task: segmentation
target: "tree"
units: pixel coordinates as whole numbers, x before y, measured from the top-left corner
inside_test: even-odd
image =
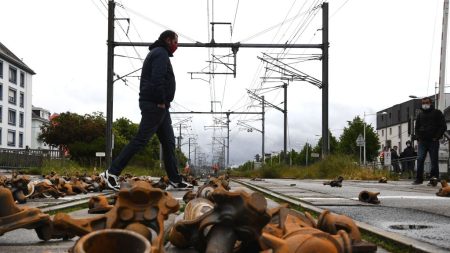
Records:
[[[104,150],[106,122],[102,112],[95,112],[91,115],[86,113],[84,116],[69,112],[65,112],[51,119],[51,121],[45,124],[41,128],[42,131],[39,137],[40,140],[54,147],[59,147],[64,150],[68,150],[72,158],[80,162],[86,162],[90,163],[94,161],[95,157],[95,152]]]
[[[330,130],[328,130],[329,138],[330,155],[331,154],[336,154],[338,151],[339,142],[338,141],[332,134]],[[322,137],[321,137],[318,142],[318,144],[314,147],[313,152],[315,153],[322,154],[322,141],[323,143]]]
[[[360,147],[357,147],[356,140],[360,134],[363,135],[364,129],[364,123],[362,119],[358,116],[351,121],[348,121],[348,126],[344,128],[342,135],[340,136],[339,147],[339,152],[344,154],[353,155],[354,157],[359,159],[360,151]],[[379,140],[374,128],[370,125],[365,125],[366,135],[366,155],[368,161],[372,161],[378,154],[378,150]]]

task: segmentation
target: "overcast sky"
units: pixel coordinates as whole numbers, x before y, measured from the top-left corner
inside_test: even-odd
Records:
[[[329,87],[329,125],[333,135],[339,137],[348,121],[358,115],[371,114],[407,100],[409,95],[425,96],[433,94],[435,84],[439,79],[439,62],[443,0],[364,0],[334,0],[329,3],[330,10]],[[0,34],[0,41],[37,73],[33,78],[33,105],[58,113],[69,111],[81,114],[99,111],[106,113],[107,0],[83,0],[79,1],[59,0],[34,1],[30,0],[0,0],[2,30]],[[321,1],[284,0],[280,1],[198,0],[139,1],[121,0],[116,8],[116,18],[130,18],[130,24],[123,20],[115,22],[115,41],[153,42],[163,30],[170,28],[179,33],[179,42],[208,42],[211,38],[211,27],[208,22],[230,22],[232,25],[217,25],[215,31],[215,42],[321,44],[322,11],[314,7],[320,5]],[[179,48],[172,60],[177,81],[177,91],[172,111],[211,111],[211,103],[216,111],[260,111],[257,103],[249,99],[245,89],[265,88],[257,91],[271,103],[282,107],[283,89],[266,89],[282,83],[261,83],[261,76],[278,76],[264,71],[264,66],[258,58],[264,53],[284,53],[291,58],[304,54],[321,54],[320,50],[307,49],[273,50],[240,48],[237,54],[237,77],[217,75],[213,78],[207,75],[194,75],[192,80],[188,72],[210,71],[208,63],[211,54],[227,55],[231,49]],[[321,132],[321,90],[309,83],[296,81],[289,84],[288,99],[289,148],[300,149],[306,141],[316,144]],[[258,131],[249,132],[237,125],[241,120],[261,130],[260,116],[232,115],[230,126],[230,164],[237,164],[253,158],[261,149],[261,135]],[[181,133],[186,137],[182,143],[188,143],[187,136],[196,137],[202,152],[212,159],[212,137],[226,137],[225,129],[207,127],[215,124],[211,115],[172,115],[174,123],[192,116]],[[141,120],[138,105],[139,79],[130,76],[126,82],[116,81],[114,92],[114,118],[126,117],[137,123]],[[142,47],[115,47],[115,73],[122,76],[140,68],[149,49]],[[277,152],[283,148],[283,116],[281,112],[268,108],[266,114],[266,153]],[[321,62],[289,60],[293,67],[321,80]],[[375,127],[375,116],[366,116],[366,121]],[[216,72],[226,71],[223,66],[215,65]],[[232,59],[222,57],[222,61],[231,63]],[[184,144],[182,149],[187,153],[188,144]]]

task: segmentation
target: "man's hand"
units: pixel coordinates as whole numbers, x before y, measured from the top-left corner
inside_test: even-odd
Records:
[[[157,108],[158,107],[162,109],[165,109],[166,107],[167,106],[163,103],[161,104],[157,104]]]

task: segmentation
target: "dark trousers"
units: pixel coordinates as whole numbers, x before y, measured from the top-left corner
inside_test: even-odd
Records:
[[[177,165],[177,161],[175,155],[175,139],[169,110],[160,108],[154,103],[142,101],[139,104],[141,112],[141,120],[137,135],[128,143],[114,160],[108,171],[115,175],[119,175],[130,160],[135,154],[146,146],[152,136],[156,133],[162,146],[163,156],[166,173],[171,181],[176,182],[181,182],[181,178],[178,172]]]
[[[419,181],[423,181],[424,168],[424,164],[427,152],[429,152],[431,163],[431,177],[434,177],[439,178],[438,156],[439,148],[439,141],[419,141],[418,144],[418,148],[417,169],[417,173],[416,180]]]

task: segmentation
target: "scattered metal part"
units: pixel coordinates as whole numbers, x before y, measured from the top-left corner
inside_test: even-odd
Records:
[[[0,186],[0,236],[7,232],[20,228],[31,229],[35,229],[36,232],[39,238],[46,241],[50,239],[64,238],[64,239],[72,237],[70,234],[54,229],[49,215],[41,212],[39,208],[22,207],[18,207],[14,202],[12,194],[10,190]]]
[[[146,226],[141,223],[135,222],[137,223],[132,223],[125,227],[125,230],[128,230],[133,231],[141,235],[145,238],[150,242],[152,241],[152,234],[150,229]]]
[[[58,228],[70,231],[77,235],[82,236],[96,230],[114,228],[124,228],[133,223],[140,223],[150,228],[157,233],[157,237],[152,240],[152,253],[161,252],[163,245],[164,226],[163,223],[165,219],[167,219],[169,214],[178,211],[179,207],[178,201],[173,198],[171,194],[160,189],[151,187],[149,183],[145,181],[132,181],[130,180],[126,182],[130,187],[121,187],[115,205],[110,211],[105,214],[91,218],[83,219],[72,219],[69,215],[62,213],[57,213],[54,218],[54,223]]]
[[[323,185],[330,185],[332,187],[342,187],[342,183],[344,178],[341,176],[339,176],[336,180],[328,181],[323,183]]]
[[[361,236],[360,232],[358,228],[352,219],[347,216],[335,214],[331,213],[329,210],[325,210],[319,216],[317,224],[317,228],[323,231],[327,232],[331,234],[336,234],[340,230],[344,230],[349,234],[352,241],[361,241]]]
[[[379,204],[380,202],[377,197],[380,193],[381,192],[371,192],[364,190],[362,191],[361,191],[358,197],[359,201],[374,204]]]
[[[331,213],[329,210],[324,210],[326,211],[322,212],[318,219],[317,228],[325,232],[332,234],[337,234],[339,230],[343,230],[347,232],[351,240],[353,253],[374,253],[377,249],[377,245],[368,242],[362,241],[361,236],[359,229],[356,225],[352,219],[344,215],[339,215]]]
[[[190,202],[189,201],[193,200],[194,199],[195,199],[197,194],[192,191],[193,190],[190,190],[184,194],[183,199],[183,200],[186,204]]]
[[[351,252],[352,248],[348,234],[344,231],[340,231],[335,235],[331,235],[325,232],[316,229],[316,222],[309,213],[302,214],[301,213],[282,206],[270,210],[272,217],[271,223],[270,223],[264,227],[264,232],[261,238],[261,243],[264,249],[270,249],[274,252],[286,253],[297,252]]]
[[[20,175],[14,172],[13,171],[12,177],[10,181],[10,188],[12,192],[14,198],[17,202],[21,204],[26,203],[26,195],[28,195],[29,191],[28,185],[30,182],[30,177],[25,175]]]
[[[450,187],[447,182],[446,180],[441,180],[441,186],[442,186],[436,194],[437,196],[446,197],[450,197]]]
[[[434,187],[438,185],[437,184],[439,183],[439,181],[436,177],[432,177],[429,182],[429,185]]]
[[[73,248],[70,252],[75,253],[96,253],[100,252],[117,253],[127,252],[130,253],[148,253],[153,252],[152,249],[153,248],[148,240],[138,233],[130,230],[116,229],[106,229],[98,231],[92,232],[80,238],[76,243]]]
[[[190,221],[195,219],[203,215],[208,212],[214,208],[214,203],[213,203],[207,199],[203,198],[195,198],[186,205],[184,211],[184,220]]]
[[[169,178],[166,176],[162,176],[164,177],[161,177],[159,181],[155,183],[152,183],[152,187],[157,188],[159,188],[163,190],[166,189],[169,183]]]
[[[45,181],[37,182],[33,183],[34,187],[34,193],[29,196],[29,198],[39,198],[52,197],[56,199],[57,199],[66,195],[65,194],[59,191],[55,185],[51,184],[51,182],[46,180]]]
[[[105,213],[109,211],[113,208],[113,205],[110,205],[106,196],[102,195],[97,195],[99,196],[93,196],[89,199],[88,206],[88,213],[93,214],[100,214]]]
[[[289,231],[286,235],[281,238],[275,236],[268,233],[263,233],[261,239],[262,243],[272,249],[271,252],[280,253],[315,253],[319,252],[336,253],[352,253],[352,247],[348,235],[345,231],[339,231],[337,235],[331,235],[317,229],[311,228],[296,228],[295,230]]]
[[[387,183],[387,178],[385,177],[381,177],[378,182],[381,183]]]
[[[207,199],[203,198],[195,198],[191,201],[189,201],[185,207],[184,213],[183,215],[184,221],[192,221],[211,211],[214,207],[213,203]],[[191,242],[181,233],[173,227],[171,228],[169,235],[169,241],[173,244],[180,248],[187,248],[192,246],[192,242]]]
[[[185,248],[191,246],[195,247],[201,252],[213,252],[213,250],[221,249],[221,252],[254,252],[260,249],[258,241],[262,232],[262,228],[270,221],[270,216],[266,209],[267,202],[263,195],[259,193],[235,192],[230,192],[221,187],[217,187],[211,195],[211,198],[215,205],[213,209],[206,213],[192,220],[186,220],[177,222],[173,228],[178,235],[184,237],[179,242],[172,237],[170,241],[174,246]],[[237,248],[234,246],[239,242]]]

